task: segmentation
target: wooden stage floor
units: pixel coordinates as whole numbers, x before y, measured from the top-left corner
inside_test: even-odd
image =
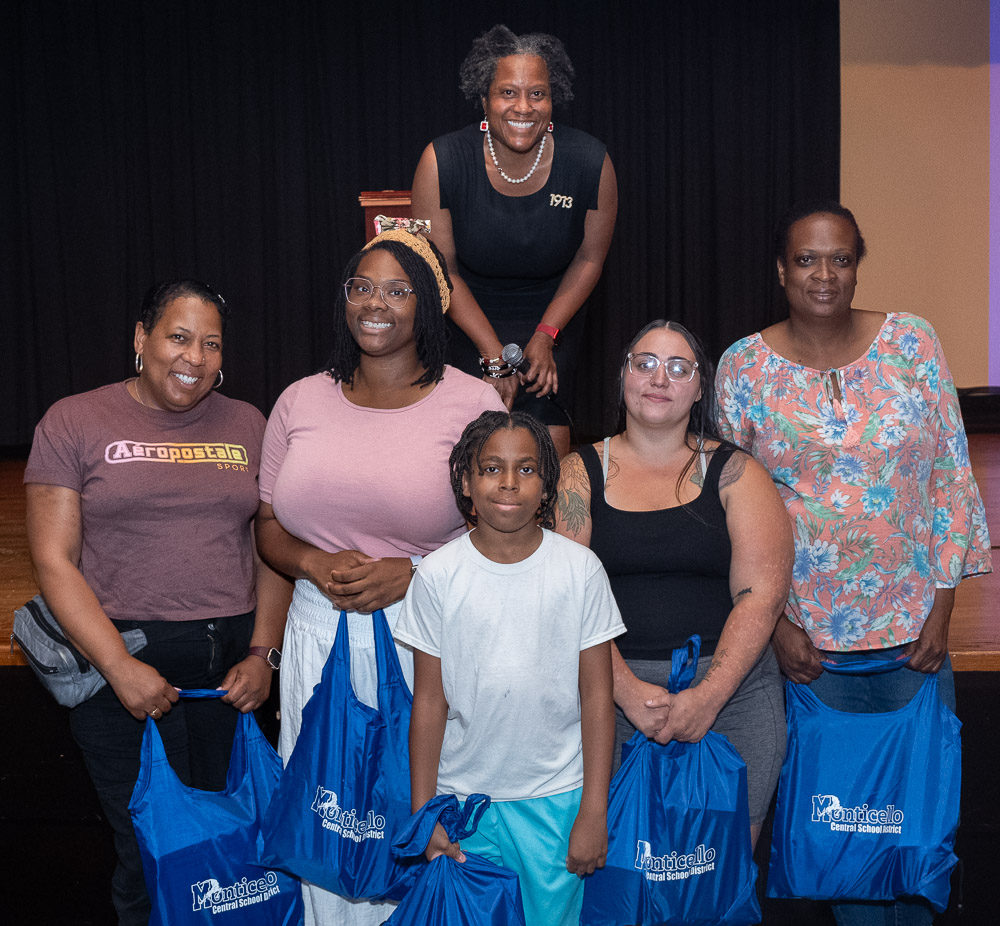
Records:
[[[24,523],[25,506],[22,479],[25,462],[21,460],[0,460],[0,666],[27,664],[16,646],[8,646],[14,610],[37,592],[28,555]],[[1000,551],[994,553],[995,573],[962,582],[957,591],[949,641],[955,671],[1000,671]],[[974,469],[986,507],[994,552],[1000,546],[1000,434],[974,434],[969,436],[970,450]]]

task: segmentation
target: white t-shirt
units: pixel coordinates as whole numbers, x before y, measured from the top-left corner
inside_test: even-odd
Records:
[[[579,651],[610,640],[626,631],[605,572],[596,555],[586,547],[546,530],[539,548],[528,558],[515,564],[495,563],[478,552],[467,533],[425,557],[410,585],[394,632],[395,638],[441,660],[443,691],[449,707],[439,765],[437,793],[454,793],[462,800],[471,793],[484,792],[496,800],[519,800],[553,795],[581,787],[583,780],[579,670]]]

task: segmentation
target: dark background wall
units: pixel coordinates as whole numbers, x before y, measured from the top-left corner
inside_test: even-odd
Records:
[[[409,188],[420,151],[431,139],[478,117],[457,91],[457,69],[475,35],[501,20],[518,32],[549,31],[562,37],[577,68],[576,99],[557,117],[605,140],[618,173],[621,198],[616,237],[587,319],[586,375],[575,409],[579,430],[597,436],[615,423],[611,387],[623,343],[647,320],[666,314],[699,331],[716,355],[735,339],[781,316],[769,246],[775,217],[790,201],[808,195],[837,195],[839,164],[839,6],[831,0],[510,1],[502,6],[458,0],[358,3],[347,11],[329,0],[126,0],[19,0],[0,11],[0,309],[7,364],[0,382],[0,445],[26,445],[41,414],[57,398],[128,376],[136,306],[153,281],[173,276],[201,277],[223,292],[236,314],[226,345],[224,391],[268,411],[284,386],[321,365],[329,350],[329,312],[342,267],[362,242],[361,189]]]

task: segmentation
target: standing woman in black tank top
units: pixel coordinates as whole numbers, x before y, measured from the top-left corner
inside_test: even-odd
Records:
[[[518,35],[498,24],[478,38],[461,67],[461,91],[483,114],[478,123],[436,139],[423,151],[412,185],[412,216],[430,220],[430,236],[444,255],[454,287],[451,312],[451,363],[467,373],[487,376],[508,406],[529,412],[548,426],[561,457],[569,451],[570,433],[565,407],[570,406],[573,376],[583,320],[575,319],[600,277],[613,234],[617,210],[617,181],[604,144],[586,133],[552,121],[553,108],[572,100],[573,67],[560,40],[544,33]],[[521,346],[527,365],[518,376],[501,360],[501,349],[510,342]]]
[[[616,749],[636,728],[660,743],[699,741],[710,728],[726,735],[747,762],[752,835],[755,842],[774,788],[784,751],[784,719],[781,680],[768,642],[789,590],[794,548],[784,506],[767,472],[754,459],[720,440],[714,426],[714,371],[700,343],[681,325],[658,319],[640,330],[627,349],[621,372],[621,398],[626,428],[599,444],[585,446],[563,460],[555,530],[593,548],[606,567],[628,631],[613,645],[614,695],[619,711]],[[671,651],[695,631],[703,636],[703,660],[694,686],[673,696],[665,690]]]

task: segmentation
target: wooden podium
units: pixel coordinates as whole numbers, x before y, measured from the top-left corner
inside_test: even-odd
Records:
[[[383,190],[381,191],[364,191],[359,194],[359,202],[364,211],[364,239],[366,243],[376,235],[375,220],[376,215],[385,215],[391,217],[411,217],[411,190]]]

